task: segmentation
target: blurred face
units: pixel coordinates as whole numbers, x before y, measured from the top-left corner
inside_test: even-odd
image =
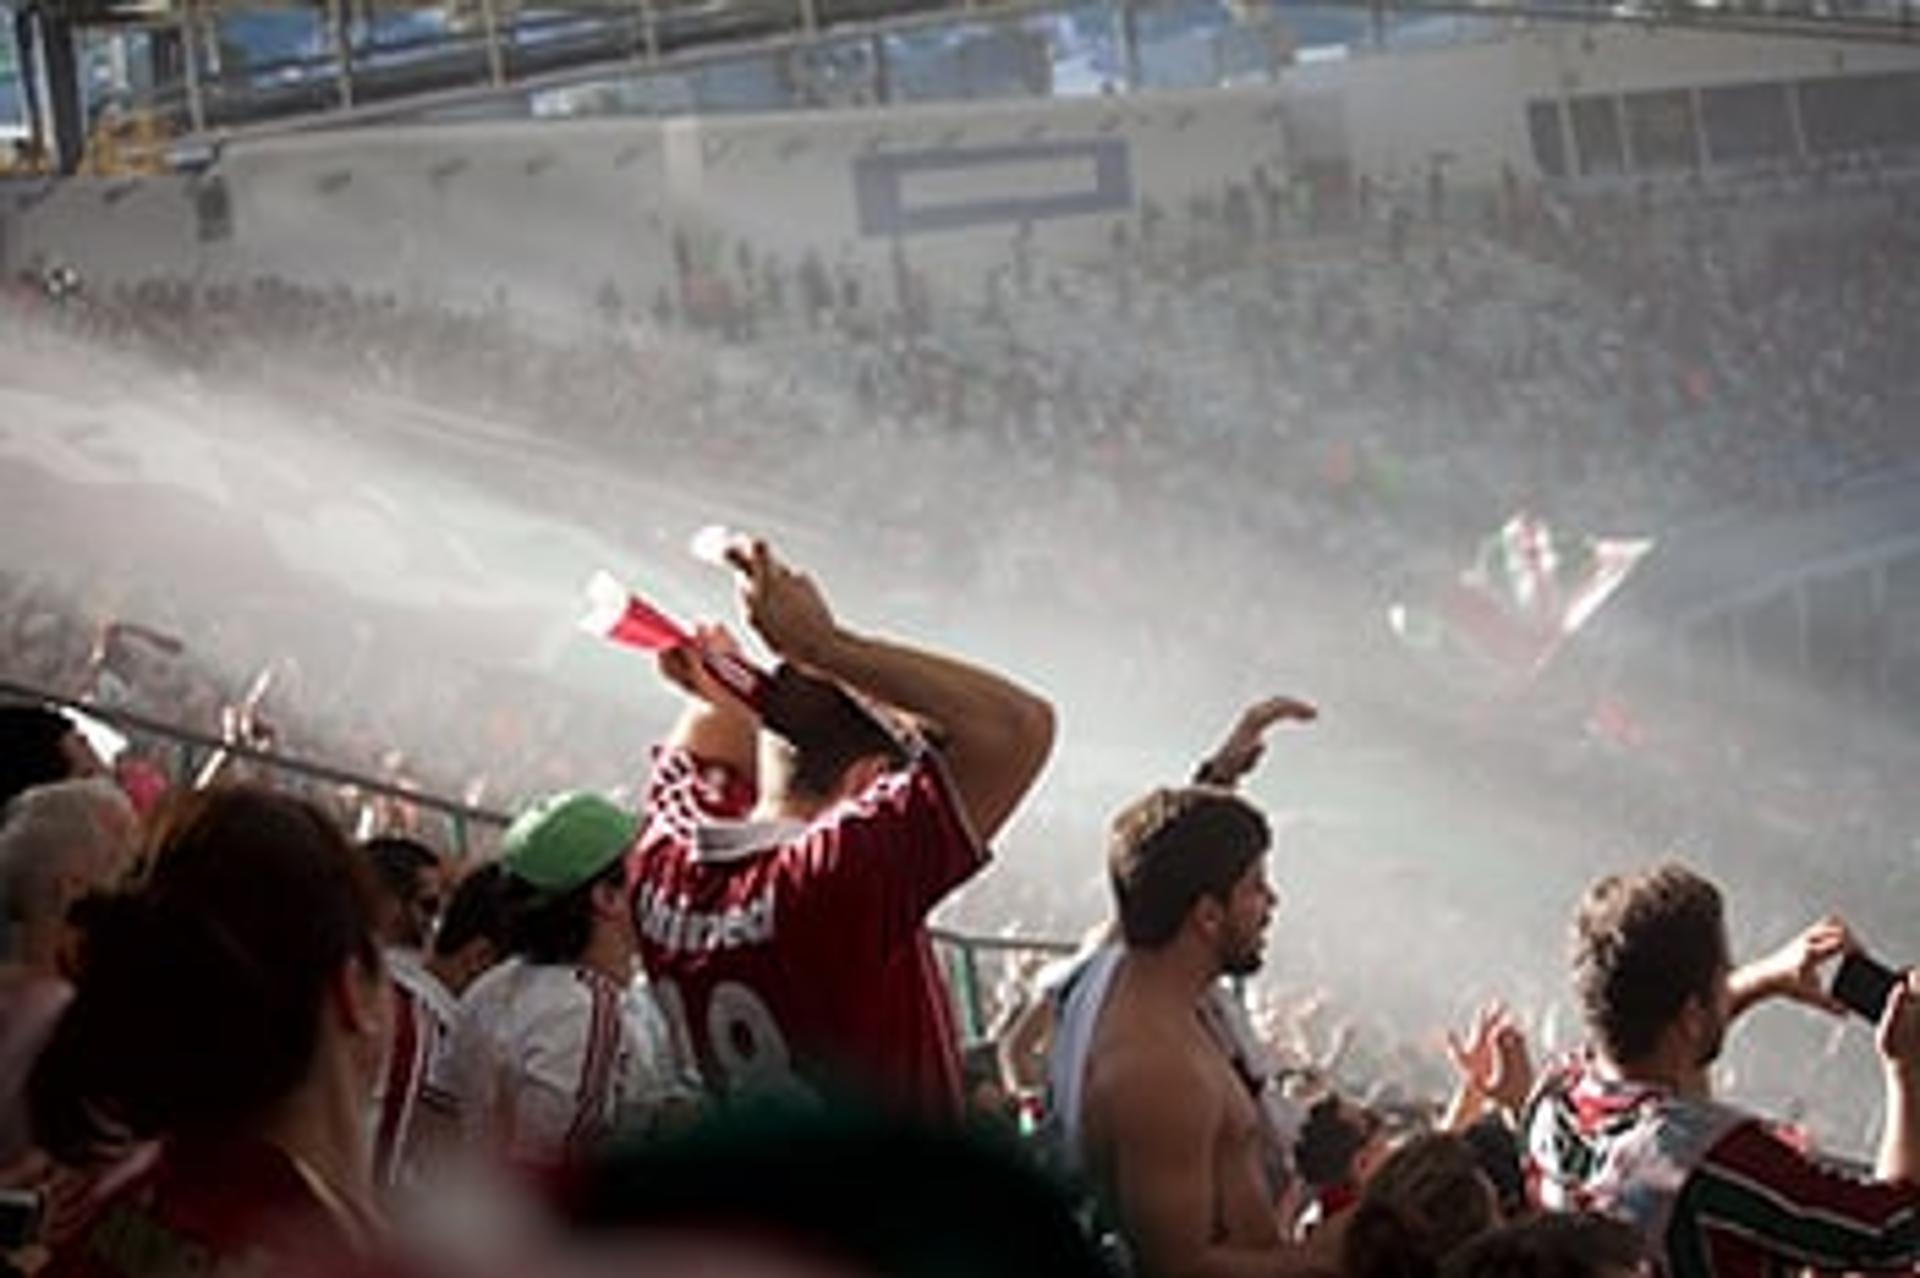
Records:
[[[415,944],[424,946],[436,928],[444,902],[446,883],[443,871],[437,866],[429,866],[420,873],[410,907],[411,925],[419,939]]]
[[[423,950],[430,941],[443,904],[444,873],[436,865],[422,868],[413,884],[411,892],[405,898],[384,893],[378,904],[377,929],[385,944],[405,949]]]
[[[631,965],[638,962],[639,938],[633,911],[629,906],[623,879],[616,875],[601,879],[592,890],[595,934],[606,938],[619,961]]]
[[[1264,937],[1279,898],[1266,877],[1266,858],[1262,856],[1254,861],[1235,883],[1227,898],[1220,938],[1220,966],[1225,975],[1246,976],[1258,971],[1263,961]]]

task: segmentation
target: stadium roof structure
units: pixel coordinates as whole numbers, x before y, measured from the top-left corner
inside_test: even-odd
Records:
[[[163,62],[178,81],[154,88],[134,111],[163,118],[168,138],[273,132],[336,124],[539,115],[530,95],[688,69],[709,76],[755,63],[759,101],[723,109],[781,110],[818,105],[877,105],[893,100],[894,72],[919,73],[913,59],[931,56],[991,63],[993,75],[961,86],[960,97],[1127,91],[1141,85],[1139,48],[1147,40],[1216,35],[1254,45],[1257,76],[1272,79],[1298,47],[1315,47],[1317,30],[1350,47],[1381,43],[1381,31],[1458,20],[1599,23],[1895,43],[1920,42],[1919,0],[1104,0],[530,0],[40,0],[41,9],[64,14],[78,27],[177,33],[176,54]],[[1110,24],[1114,54],[1088,85],[1068,89],[1020,70],[1071,24]],[[619,113],[708,110],[666,95]]]

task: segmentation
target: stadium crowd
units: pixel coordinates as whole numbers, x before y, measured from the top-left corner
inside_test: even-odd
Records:
[[[1242,506],[1235,541],[1305,545],[1377,592],[1403,587],[1417,546],[1470,547],[1510,510],[1531,505],[1570,530],[1625,533],[1673,526],[1703,509],[1776,509],[1816,498],[1850,476],[1911,461],[1899,425],[1916,391],[1897,320],[1920,296],[1905,188],[1816,195],[1815,230],[1722,235],[1715,208],[1652,209],[1628,194],[1578,204],[1512,183],[1474,217],[1466,199],[1370,185],[1332,214],[1297,208],[1289,193],[1259,170],[1210,198],[1114,223],[1104,260],[1046,261],[1023,228],[978,291],[941,287],[901,249],[888,268],[867,272],[813,250],[792,261],[745,241],[677,242],[674,281],[656,288],[605,281],[591,332],[532,332],[503,304],[467,312],[276,278],[210,283],[164,278],[94,290],[80,283],[57,310],[74,332],[230,382],[314,373],[314,385],[397,391],[454,411],[515,421],[615,458],[642,446],[667,480],[786,472],[822,515],[851,510],[889,533],[885,550],[908,568],[935,563],[982,589],[1077,601],[1091,614],[1129,588],[1124,579],[1058,563],[1033,512],[1109,527],[1144,499],[1203,508],[1223,472],[1295,500]],[[918,448],[956,476],[992,475],[969,495],[995,516],[969,538],[950,533],[912,486],[877,487],[834,459],[853,441],[866,448]],[[1153,580],[1220,540],[1215,525],[1169,529],[1140,578]],[[785,406],[777,431],[753,407],[776,400]]]
[[[1229,983],[1258,972],[1282,894],[1269,865],[1273,826],[1238,789],[1284,724],[1311,725],[1316,707],[1290,696],[1252,703],[1181,784],[1154,784],[1112,820],[1106,867],[1112,921],[1033,981],[1029,1006],[965,1054],[926,928],[930,912],[979,872],[1053,749],[1049,701],[998,672],[848,625],[817,583],[758,539],[728,544],[745,624],[779,660],[758,670],[722,623],[646,644],[685,708],[659,744],[637,809],[576,789],[523,804],[494,859],[463,865],[404,835],[354,840],[320,805],[253,781],[180,786],[134,805],[70,717],[29,703],[0,710],[0,880],[7,920],[0,1069],[10,1264],[44,1274],[566,1272],[608,1264],[849,1272],[1480,1274],[1763,1273],[1782,1267],[1901,1272],[1920,1261],[1920,976],[1873,971],[1839,918],[1820,918],[1758,960],[1735,963],[1720,891],[1677,863],[1599,878],[1575,907],[1570,977],[1585,1046],[1539,1068],[1522,1023],[1492,1003],[1446,1044],[1453,1089],[1444,1107],[1345,1094],[1250,1016]],[[1711,1070],[1736,1019],[1767,1000],[1872,1021],[1885,1084],[1879,1150],[1872,1169],[1836,1170],[1808,1149],[1805,1131],[1713,1100]]]
[[[1235,791],[1278,725],[1312,711],[1254,685],[1313,641],[1345,643],[1374,664],[1359,617],[1521,505],[1580,531],[1664,531],[1702,509],[1791,507],[1907,458],[1900,426],[1919,392],[1900,321],[1920,298],[1913,216],[1895,200],[1825,232],[1781,228],[1747,242],[1624,197],[1567,207],[1512,186],[1470,227],[1443,194],[1364,190],[1331,228],[1255,173],[1212,200],[1115,225],[1105,261],[1042,264],[1022,233],[977,296],[942,295],[903,258],[884,279],[723,243],[650,298],[602,289],[599,332],[565,341],[528,335],[502,309],[466,314],[280,281],[71,289],[50,311],[54,329],[211,381],[272,380],[413,397],[478,417],[525,422],[607,458],[645,442],[665,484],[778,473],[810,497],[803,532],[861,522],[876,576],[918,584],[859,596],[846,612],[937,635],[982,598],[1076,615],[1145,690],[1170,663],[1166,629],[1126,618],[1183,613],[1182,647],[1243,675],[1249,708],[1183,787],[1155,777],[1113,823],[1088,945],[1051,965],[1008,964],[981,1037],[964,1045],[926,920],[980,875],[1051,747],[1048,700],[982,666],[849,630],[816,584],[759,544],[732,547],[749,626],[783,662],[744,698],[714,675],[737,650],[721,628],[659,659],[686,711],[663,731],[643,790],[608,799],[636,764],[632,724],[585,699],[474,674],[418,680],[372,636],[329,666],[286,662],[247,612],[197,617],[140,582],[0,578],[0,673],[23,684],[517,812],[507,832],[462,856],[417,804],[304,785],[236,760],[204,787],[141,734],[111,770],[51,711],[5,709],[0,862],[7,963],[0,975],[0,1165],[14,1266],[49,1273],[582,1271],[604,1263],[871,1271],[1612,1278],[1650,1264],[1668,1275],[1912,1271],[1920,1254],[1920,1012],[1911,975],[1868,1002],[1885,1091],[1869,1115],[1747,1114],[1713,1100],[1710,1069],[1733,1022],[1762,1001],[1839,1011],[1828,982],[1856,938],[1791,891],[1729,903],[1699,874],[1670,865],[1597,881],[1576,906],[1571,980],[1583,1049],[1561,1060],[1542,1014],[1559,976],[1510,962],[1509,1005],[1478,1009],[1440,1051],[1392,1003],[1331,1007],[1314,986],[1350,956],[1418,942],[1370,935],[1240,1002],[1222,984],[1257,971],[1268,926],[1290,928],[1269,818]],[[1303,638],[1280,598],[1215,608],[1186,565],[1257,563],[1276,544],[1354,578],[1346,624]],[[1005,864],[969,900],[977,914],[1060,936],[1089,917]],[[835,460],[849,449],[913,449],[949,486],[881,485]],[[1671,781],[1675,809],[1710,775],[1768,792],[1788,770],[1745,755]],[[1083,553],[1144,507],[1181,511],[1122,564]],[[1874,1166],[1830,1172],[1807,1147],[1827,1124],[1877,1137]],[[1786,943],[1751,964],[1734,962],[1727,910]],[[1758,1057],[1797,1095],[1831,1062]],[[1854,771],[1857,807],[1898,808],[1898,784]],[[1887,855],[1892,892],[1913,881],[1904,846]],[[966,528],[930,516],[958,499],[975,510]],[[1057,840],[1084,848],[1085,812]]]

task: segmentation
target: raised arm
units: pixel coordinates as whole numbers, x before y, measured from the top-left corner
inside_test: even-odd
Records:
[[[756,777],[759,722],[751,708],[731,694],[705,670],[696,652],[685,647],[663,652],[657,660],[662,677],[685,693],[686,703],[665,744],[671,749],[681,749],[706,762],[726,766],[751,785]],[[705,625],[695,628],[695,647],[738,654],[738,644],[723,626]]]
[[[1443,1131],[1462,1132],[1475,1123],[1492,1103],[1511,1116],[1521,1113],[1533,1087],[1534,1073],[1524,1033],[1502,1004],[1494,1000],[1481,1007],[1464,1042],[1449,1029],[1446,1036],[1447,1052],[1456,1074],[1456,1087],[1440,1125]]]
[[[1761,1002],[1774,997],[1790,999],[1833,1014],[1843,1014],[1845,1010],[1827,991],[1825,969],[1854,943],[1846,924],[1836,916],[1828,916],[1814,923],[1780,948],[1735,970],[1728,979],[1731,1013],[1735,1017]]]
[[[1275,696],[1253,703],[1244,710],[1220,745],[1203,760],[1194,774],[1195,783],[1232,789],[1259,764],[1264,754],[1266,733],[1281,722],[1311,722],[1318,718],[1318,710],[1307,702],[1287,696]]]
[[[1002,826],[1036,778],[1050,752],[1054,736],[1053,711],[1047,701],[1002,676],[959,660],[847,630],[837,622],[814,582],[777,559],[763,541],[730,551],[729,558],[740,574],[742,603],[750,624],[783,658],[816,670],[879,701],[934,722],[945,738],[943,753],[959,797],[978,837],[989,840]]]

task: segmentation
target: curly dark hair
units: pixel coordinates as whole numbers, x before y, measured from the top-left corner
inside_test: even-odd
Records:
[[[1589,889],[1576,912],[1572,940],[1572,965],[1575,989],[1586,1023],[1601,1049],[1616,1061],[1631,1062],[1644,1058],[1657,1046],[1660,1036],[1692,999],[1711,1000],[1730,963],[1722,899],[1717,887],[1684,867],[1669,863],[1640,873],[1604,877]]]

